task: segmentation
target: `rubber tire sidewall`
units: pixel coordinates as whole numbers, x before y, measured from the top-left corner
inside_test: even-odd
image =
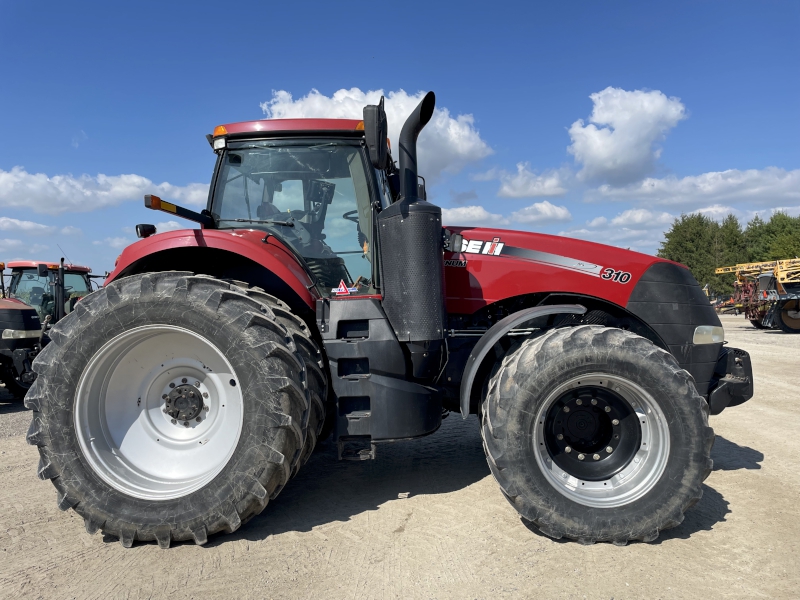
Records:
[[[50,401],[40,412],[49,438],[48,447],[53,458],[58,460],[59,477],[53,481],[62,493],[72,494],[77,502],[76,511],[83,516],[106,524],[105,529],[118,530],[134,528],[141,533],[169,523],[173,532],[172,539],[188,539],[190,531],[205,526],[210,533],[231,527],[224,507],[237,498],[237,487],[242,485],[240,474],[264,480],[264,474],[253,471],[265,461],[257,459],[256,454],[289,448],[295,456],[300,451],[288,436],[294,435],[281,426],[281,414],[292,414],[291,399],[281,392],[266,394],[271,386],[267,379],[288,378],[303,383],[302,366],[265,356],[262,348],[252,346],[254,340],[244,333],[250,316],[257,313],[253,302],[242,296],[242,302],[228,302],[224,308],[229,314],[223,315],[204,303],[174,296],[141,298],[122,295],[117,305],[82,302],[83,309],[65,317],[75,321],[69,336],[58,336],[58,347],[51,343],[46,349],[58,355],[49,356],[46,383],[58,392],[47,395]],[[97,476],[80,449],[74,423],[74,399],[80,376],[89,361],[104,344],[117,335],[134,328],[160,324],[182,327],[196,333],[215,345],[224,355],[234,369],[243,398],[243,423],[236,449],[222,471],[204,487],[181,498],[156,501],[132,497],[110,486]],[[277,326],[264,337],[286,347],[291,344]],[[226,327],[221,319],[227,316],[231,322]],[[130,283],[122,279],[117,285],[124,286]],[[286,456],[286,462],[297,457]]]
[[[687,374],[679,375],[680,370],[672,357],[642,338],[613,329],[606,329],[598,336],[597,327],[580,327],[574,331],[560,330],[543,342],[529,341],[520,349],[518,360],[505,366],[498,379],[496,394],[489,397],[490,411],[492,401],[501,403],[506,413],[501,460],[502,476],[517,497],[506,494],[523,516],[538,523],[548,534],[594,541],[646,538],[682,519],[683,510],[690,504],[710,469],[710,459],[706,448],[707,416],[703,408],[705,402],[698,394]],[[536,416],[550,393],[563,381],[591,373],[612,374],[632,381],[650,393],[663,412],[669,429],[670,447],[667,463],[659,480],[644,496],[623,506],[612,508],[594,508],[571,500],[558,491],[542,472],[536,460],[532,439]],[[652,347],[659,360],[654,360],[653,352],[642,353],[643,342]]]

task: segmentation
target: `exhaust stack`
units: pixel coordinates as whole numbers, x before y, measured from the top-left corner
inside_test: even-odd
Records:
[[[415,379],[432,382],[441,368],[446,324],[441,208],[419,198],[416,143],[419,133],[432,117],[435,103],[435,95],[429,91],[411,114],[403,126],[399,141],[400,199],[379,213],[378,223],[382,276],[383,307],[399,341],[403,343],[412,367],[412,374]]]
[[[402,128],[399,140],[400,199],[408,199],[411,203],[417,200],[418,192],[417,138],[420,132],[430,120],[433,114],[435,105],[435,94],[431,91],[426,94],[422,100],[407,119]]]

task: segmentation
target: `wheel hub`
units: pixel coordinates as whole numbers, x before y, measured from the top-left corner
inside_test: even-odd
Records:
[[[608,479],[623,469],[633,458],[640,445],[641,435],[636,415],[630,404],[617,394],[603,387],[586,386],[570,390],[560,396],[548,411],[544,429],[546,446],[555,463],[566,472],[582,480],[599,481]]]
[[[181,385],[175,385],[175,383],[170,383],[170,392],[163,395],[162,397],[165,401],[165,405],[164,412],[172,418],[178,421],[190,421],[196,419],[200,420],[201,414],[204,408],[204,401],[201,393],[197,386],[184,383],[188,380],[184,378]]]

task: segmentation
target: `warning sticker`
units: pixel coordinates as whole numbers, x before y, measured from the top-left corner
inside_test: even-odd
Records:
[[[356,287],[348,288],[344,281],[345,280],[340,280],[340,283],[338,287],[331,290],[331,292],[338,296],[347,295],[355,293],[359,290]]]

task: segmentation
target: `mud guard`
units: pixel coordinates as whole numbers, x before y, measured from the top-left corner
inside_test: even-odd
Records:
[[[462,417],[466,419],[469,413],[471,389],[478,370],[485,357],[494,345],[512,329],[519,325],[538,317],[559,314],[585,314],[588,310],[583,306],[575,304],[573,305],[553,305],[528,308],[512,314],[499,321],[485,333],[474,347],[468,358],[462,379],[460,391],[460,404]]]

